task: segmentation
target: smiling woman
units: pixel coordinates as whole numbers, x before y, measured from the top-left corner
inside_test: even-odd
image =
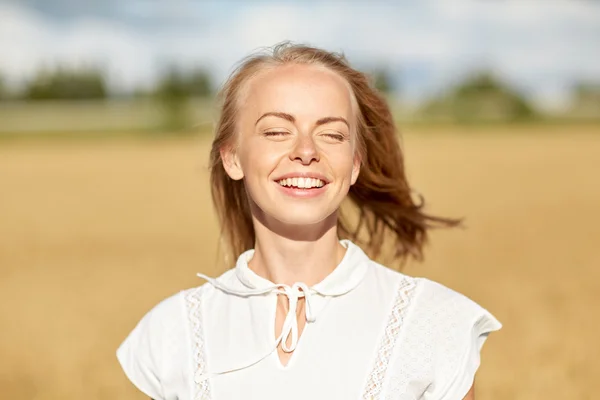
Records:
[[[357,398],[424,399],[473,399],[474,376],[480,362],[479,352],[489,333],[502,326],[490,313],[466,297],[432,281],[403,274],[372,261],[382,253],[384,240],[389,239],[396,259],[421,258],[429,227],[458,225],[459,221],[427,215],[422,204],[414,204],[404,171],[403,158],[389,108],[364,75],[350,67],[343,56],[315,48],[285,43],[244,61],[225,84],[221,94],[222,108],[211,153],[211,181],[214,204],[235,266],[216,279],[198,274],[209,282],[169,297],[147,313],[116,352],[126,374],[140,390],[155,399],[346,399]],[[358,208],[358,223],[353,225],[339,214],[340,207],[346,198]]]

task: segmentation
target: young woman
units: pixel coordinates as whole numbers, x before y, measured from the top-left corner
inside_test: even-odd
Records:
[[[435,225],[454,226],[458,221],[427,215],[413,199],[404,171],[403,157],[389,108],[364,75],[350,67],[343,56],[315,48],[286,44],[276,46],[271,53],[256,55],[244,61],[222,89],[222,108],[211,153],[211,181],[214,204],[232,255],[238,259],[235,267],[215,279],[198,274],[209,282],[167,298],[146,314],[118,349],[117,356],[127,376],[141,391],[154,399],[384,399],[414,399],[449,400],[474,399],[474,376],[480,362],[479,352],[488,334],[502,326],[488,311],[464,296],[428,279],[407,276],[372,261],[389,247],[398,260],[411,256],[420,258],[428,230]],[[344,219],[339,209],[346,198],[355,210]]]

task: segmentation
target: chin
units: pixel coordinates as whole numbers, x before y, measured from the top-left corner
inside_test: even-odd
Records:
[[[322,222],[327,219],[327,215],[318,216],[294,215],[290,215],[288,214],[276,219],[280,222],[287,225],[302,226],[308,226],[318,224]]]
[[[337,223],[337,210],[339,206],[337,198],[327,198],[323,197],[308,199],[298,199],[290,198],[277,194],[272,196],[249,196],[250,203],[252,214],[266,226],[273,226],[283,224],[293,226],[306,226],[322,224],[329,219],[333,225]]]
[[[265,210],[264,214],[268,216],[268,219],[274,220],[281,224],[297,226],[307,226],[320,224],[327,220],[328,218],[333,217],[335,218],[335,210],[328,210],[323,207],[319,207],[315,205],[309,206],[290,205],[284,206],[282,204],[271,210]]]

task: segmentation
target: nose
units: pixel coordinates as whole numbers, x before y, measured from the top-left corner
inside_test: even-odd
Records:
[[[313,139],[310,135],[302,134],[298,136],[298,137],[290,154],[290,159],[293,161],[299,160],[303,165],[309,165],[313,161],[319,161],[319,153],[316,145]]]

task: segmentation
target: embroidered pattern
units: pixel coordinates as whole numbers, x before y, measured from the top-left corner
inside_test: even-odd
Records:
[[[194,372],[194,377],[195,387],[194,400],[210,400],[211,396],[209,382],[207,379],[201,379],[201,375],[207,371],[206,361],[204,355],[204,337],[201,323],[202,319],[201,304],[201,287],[190,290],[185,295],[188,314],[191,330],[191,337],[194,345],[193,356],[196,369]]]
[[[363,398],[367,400],[376,399],[380,396],[392,354],[402,327],[402,323],[416,285],[413,279],[409,278],[403,278],[398,288],[398,290],[387,325],[386,326],[383,339],[378,349],[376,361],[370,374],[364,391]]]

